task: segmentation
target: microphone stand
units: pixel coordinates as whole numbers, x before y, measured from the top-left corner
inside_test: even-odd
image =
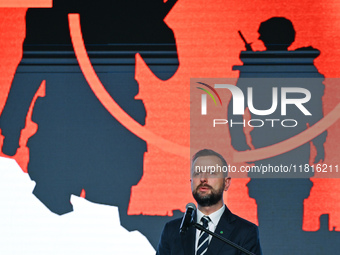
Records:
[[[201,225],[192,221],[191,224],[193,226],[198,229],[207,233],[226,243],[239,250],[245,253],[246,254],[251,255],[255,255],[255,254],[234,243],[227,239],[205,228]]]

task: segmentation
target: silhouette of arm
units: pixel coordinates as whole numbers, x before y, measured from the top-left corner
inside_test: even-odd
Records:
[[[306,80],[308,83],[306,87],[311,93],[312,97],[309,103],[308,109],[310,109],[312,116],[308,120],[309,127],[313,125],[321,119],[323,118],[323,109],[322,98],[324,94],[324,84],[323,86],[324,76],[319,73],[318,69],[314,65],[315,72],[311,76],[316,78],[308,79]],[[315,158],[314,163],[318,163],[321,159],[322,162],[325,158],[324,145],[327,135],[327,130],[321,134],[312,140],[313,143],[317,150],[317,154]],[[294,50],[297,51],[308,51],[313,53],[313,58],[317,58],[320,54],[319,50],[311,46],[303,47]]]
[[[243,151],[251,149],[247,143],[246,138],[242,124],[233,124],[231,127],[231,123],[241,123],[245,120],[243,115],[233,115],[233,98],[232,98],[229,103],[228,108],[228,123],[231,140],[231,143],[234,149],[238,151]]]
[[[0,126],[2,134],[4,138],[2,150],[6,155],[13,156],[16,152],[19,147],[19,142],[21,131],[25,126],[26,116],[33,98],[41,83],[41,81],[34,79],[29,75],[21,73],[16,75],[14,79],[4,108],[2,113],[0,117]]]
[[[312,115],[310,120],[309,121],[309,126],[313,125],[324,117],[323,112],[323,108],[322,97],[324,93],[324,86],[322,83],[323,79],[314,79],[312,85],[311,89],[312,89],[311,93],[312,93],[311,111]],[[316,148],[317,152],[317,154],[314,160],[314,163],[318,163],[320,160],[324,162],[325,155],[324,148],[324,144],[326,140],[327,135],[327,131],[326,131],[321,134],[312,140],[313,143]]]

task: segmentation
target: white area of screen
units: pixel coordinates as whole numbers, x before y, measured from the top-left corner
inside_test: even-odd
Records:
[[[28,175],[23,172],[14,160],[4,158],[0,156],[0,254],[9,255],[28,255],[35,254],[54,255],[97,254],[104,255],[155,254],[155,251],[146,238],[140,232],[136,231],[129,232],[120,225],[118,211],[117,207],[96,204],[79,197],[71,196],[71,202],[73,205],[74,211],[63,216],[59,216],[49,211],[32,193],[35,183],[31,181]]]

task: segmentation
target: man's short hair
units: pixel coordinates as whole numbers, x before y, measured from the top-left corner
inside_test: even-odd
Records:
[[[210,149],[202,149],[194,154],[192,158],[192,167],[193,167],[195,160],[200,157],[207,156],[214,156],[218,157],[221,161],[222,163],[222,167],[224,167],[225,166],[228,170],[228,165],[226,161],[222,155]],[[225,174],[226,174],[225,177],[228,175],[228,171],[226,171]]]

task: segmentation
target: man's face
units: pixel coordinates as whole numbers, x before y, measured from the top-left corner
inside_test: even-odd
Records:
[[[193,164],[192,168],[191,177],[191,187],[193,196],[199,205],[204,207],[214,205],[222,201],[223,197],[223,191],[228,190],[230,183],[230,178],[224,176],[223,171],[218,171],[217,166],[223,167],[220,159],[216,156],[203,156],[196,159]],[[211,170],[215,168],[215,171]]]

